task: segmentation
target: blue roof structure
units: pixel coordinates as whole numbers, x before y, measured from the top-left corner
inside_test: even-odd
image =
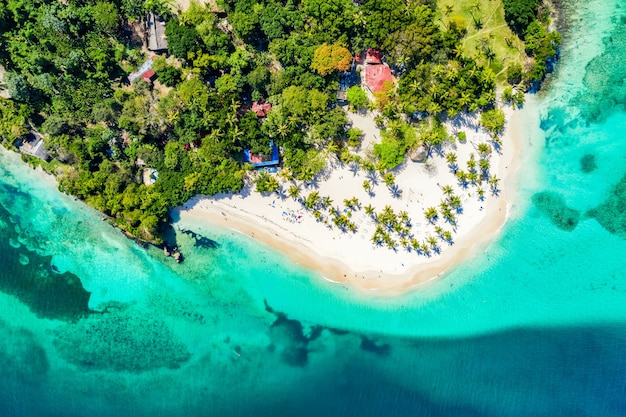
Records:
[[[278,147],[274,144],[273,140],[270,141],[271,155],[271,159],[265,160],[260,156],[251,153],[249,149],[244,150],[244,154],[243,159],[244,162],[251,163],[253,167],[257,168],[262,167],[275,166],[279,165],[279,161],[280,157]]]

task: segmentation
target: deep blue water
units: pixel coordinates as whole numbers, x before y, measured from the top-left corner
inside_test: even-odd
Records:
[[[189,259],[178,266],[154,249],[146,252],[100,220],[98,214],[56,191],[52,180],[24,166],[14,155],[0,154],[0,416],[344,416],[626,416],[626,256],[626,114],[626,9],[616,1],[594,0],[568,9],[569,30],[557,70],[529,108],[542,131],[530,139],[533,157],[525,167],[516,214],[500,238],[472,260],[431,284],[399,297],[368,296],[328,282],[288,261],[285,257],[238,234],[204,225],[192,225],[199,235],[178,232],[178,241]]]

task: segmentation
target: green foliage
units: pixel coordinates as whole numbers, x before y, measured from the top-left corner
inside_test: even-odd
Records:
[[[435,116],[445,111],[450,115],[454,115],[463,110],[475,111],[491,104],[495,99],[495,76],[490,69],[481,67],[474,61],[462,57],[457,60],[450,60],[445,64],[421,63],[413,70],[403,76],[400,80],[398,88],[399,100],[413,111],[425,112]]]
[[[364,134],[364,133],[361,129],[355,128],[351,128],[347,131],[348,137],[348,138],[347,142],[348,146],[355,148],[359,147],[362,138]]]
[[[284,173],[299,181],[312,181],[325,168],[328,153],[338,154],[345,163],[361,163],[347,146],[358,147],[363,132],[346,128],[348,121],[345,112],[334,104],[338,78],[334,71],[349,68],[353,55],[369,47],[380,48],[399,78],[398,89],[378,94],[382,113],[375,121],[385,129],[374,152],[379,160],[363,163],[365,169],[384,171],[402,163],[408,150],[422,143],[435,147],[449,139],[444,127],[436,122],[421,128],[419,138],[413,126],[402,121],[401,113],[424,112],[433,115],[488,108],[495,100],[495,74],[503,68],[488,68],[484,59],[470,59],[460,43],[469,29],[462,15],[446,14],[443,18],[435,12],[434,1],[379,0],[221,1],[234,34],[224,33],[223,19],[206,6],[192,2],[188,10],[173,18],[166,0],[86,0],[54,1],[12,0],[0,9],[1,50],[0,63],[9,70],[4,79],[12,100],[0,100],[0,135],[7,146],[27,132],[31,124],[44,134],[47,148],[61,166],[60,188],[110,215],[118,226],[144,240],[158,242],[169,208],[183,203],[193,195],[237,191],[243,187],[249,165],[242,164],[242,149],[267,156],[270,138],[280,147]],[[140,79],[129,88],[123,85],[128,74],[147,58],[142,51],[121,41],[120,24],[143,16],[149,10],[165,16],[170,58],[155,58],[153,67],[161,84],[170,87],[167,94]],[[526,28],[527,50],[537,64],[527,74],[505,72],[511,80],[530,81],[543,74],[542,62],[555,50],[559,38],[530,21]],[[347,99],[354,108],[368,107],[367,94],[357,86],[348,89]],[[262,97],[272,104],[272,110],[263,118],[248,110],[251,101]],[[260,192],[274,191],[279,183],[268,173],[260,173],[255,183]],[[331,219],[339,227],[348,231],[357,228],[345,215]],[[143,184],[144,169],[156,169],[159,177],[153,185]],[[397,244],[387,232],[378,235],[391,248]],[[392,174],[385,179],[393,185]]]
[[[506,74],[507,80],[510,84],[514,85],[519,83],[522,79],[523,71],[522,65],[519,63],[513,63],[507,67]]]
[[[112,33],[119,25],[120,18],[118,10],[115,4],[109,2],[99,1],[92,6],[91,7],[91,11],[96,27],[103,32]]]
[[[435,118],[421,133],[421,140],[424,145],[429,148],[436,148],[440,147],[447,141],[453,140],[448,134],[445,126],[440,120]],[[459,136],[461,133],[465,132],[459,132]]]
[[[505,19],[512,30],[520,36],[524,36],[527,27],[537,18],[539,6],[539,0],[503,0],[503,3],[505,11]]]
[[[256,191],[260,193],[268,193],[273,192],[277,190],[279,186],[278,182],[275,177],[263,170],[258,173],[258,174],[254,182],[255,182]]]
[[[545,26],[539,22],[535,20],[528,27],[525,33],[526,43],[526,50],[530,56],[535,57],[534,64],[530,70],[526,75],[526,79],[531,82],[541,81],[547,70],[547,60],[555,56],[557,51],[557,48],[561,41],[561,37],[559,33],[555,31],[548,32]]]
[[[351,106],[355,108],[362,108],[367,106],[368,102],[368,98],[366,93],[363,89],[358,86],[351,86],[347,91],[346,97]]]
[[[168,42],[168,52],[177,58],[183,60],[187,59],[189,52],[197,52],[200,48],[201,42],[197,31],[194,27],[183,24],[177,19],[172,19],[166,23],[166,34]]]
[[[382,167],[386,169],[393,169],[404,161],[406,153],[413,145],[417,143],[417,136],[415,131],[409,124],[398,122],[393,122],[382,133],[382,142],[374,145],[374,153],[378,158]]]
[[[500,134],[504,128],[505,122],[505,115],[503,110],[498,108],[493,108],[493,109],[485,111],[481,114],[481,118],[480,123],[492,136],[496,136]]]

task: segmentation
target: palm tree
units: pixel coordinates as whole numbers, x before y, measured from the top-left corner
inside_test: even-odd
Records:
[[[322,199],[322,203],[324,207],[328,208],[332,206],[333,202],[333,200],[328,196],[324,196]]]
[[[398,215],[402,223],[406,223],[409,222],[410,219],[408,213],[405,211],[400,211]]]
[[[448,152],[445,157],[446,157],[446,160],[449,166],[455,165],[457,161],[457,157],[455,153],[453,152]]]
[[[288,125],[284,123],[282,123],[277,126],[277,131],[278,133],[281,137],[283,140],[287,135],[289,131],[288,126]]]
[[[437,245],[438,243],[435,237],[431,236],[426,237],[426,241],[431,248],[436,251]]]
[[[475,172],[476,168],[476,162],[474,158],[472,153],[470,156],[470,158],[467,162],[467,167],[469,172],[471,173]]]
[[[444,195],[449,199],[454,193],[453,187],[449,185],[445,185],[441,187],[442,190]]]
[[[460,170],[456,172],[456,177],[458,181],[460,186],[463,188],[467,188],[468,183],[467,182],[467,175],[464,171]]]
[[[366,192],[370,193],[372,189],[372,185],[370,181],[368,180],[364,180],[363,183],[363,187]]]
[[[454,244],[453,243],[452,235],[451,232],[446,230],[445,232],[444,230],[442,237],[444,241],[445,241],[450,245]]]
[[[370,216],[373,216],[375,214],[375,210],[373,206],[372,205],[368,205],[364,207],[365,213]]]
[[[395,182],[395,177],[393,174],[389,172],[384,175],[383,180],[386,186],[391,187]]]
[[[441,237],[443,235],[443,231],[442,227],[438,226],[437,225],[434,229],[434,230],[437,235],[437,236]]]
[[[490,154],[491,154],[492,150],[491,146],[489,144],[485,143],[481,143],[477,145],[477,150],[480,155],[484,157]]]
[[[326,150],[328,154],[334,154],[338,152],[339,151],[339,147],[337,143],[333,140],[331,140],[326,146]]]
[[[452,196],[449,201],[452,208],[456,209],[457,210],[462,206],[462,202],[460,197],[455,195],[456,196]]]
[[[300,189],[298,186],[294,185],[293,185],[289,188],[288,193],[289,197],[293,198],[294,200],[298,198],[300,194]]]
[[[500,179],[495,176],[495,173],[493,176],[489,178],[488,182],[490,185],[492,194],[497,196],[499,193],[498,184],[500,180]]]
[[[485,191],[481,188],[479,188],[481,187],[477,188],[477,193],[479,200],[480,201],[484,201],[484,195]]]
[[[485,177],[488,173],[490,168],[490,163],[488,159],[487,159],[481,158],[483,159],[480,159],[478,164],[481,171]]]
[[[434,224],[436,221],[438,217],[438,212],[436,208],[434,207],[430,207],[426,209],[424,213],[425,217],[429,223]]]
[[[313,191],[313,192],[309,194],[305,200],[305,207],[310,210],[316,207],[320,199],[320,195],[317,191]]]

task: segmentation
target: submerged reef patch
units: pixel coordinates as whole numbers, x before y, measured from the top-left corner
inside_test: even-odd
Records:
[[[544,191],[535,194],[531,199],[540,212],[547,216],[555,226],[567,231],[571,231],[575,229],[580,219],[580,212],[567,206],[563,197],[556,193]]]
[[[626,175],[624,175],[620,181],[611,189],[606,200],[597,207],[591,210],[587,214],[588,216],[596,219],[600,224],[604,228],[611,233],[619,236],[626,240]]]
[[[0,368],[2,371],[3,378],[0,378],[0,390],[3,390],[4,383],[14,384],[16,380],[31,385],[36,384],[44,380],[43,376],[47,374],[49,367],[49,362],[45,350],[37,343],[33,334],[29,331],[25,329],[12,327],[0,320]]]
[[[612,33],[603,40],[604,48],[603,53],[597,56],[588,63],[583,81],[585,88],[575,99],[577,105],[581,108],[582,116],[589,122],[599,122],[604,120],[611,114],[623,108],[626,103],[626,24],[623,16],[620,23]]]
[[[14,226],[3,228],[0,232],[0,252],[2,256],[2,268],[0,272],[0,290],[17,298],[39,317],[66,320],[75,320],[89,313],[88,305],[90,293],[85,290],[80,280],[76,275],[69,273],[58,273],[51,264],[52,256],[40,255],[37,250],[28,248],[37,248],[39,236],[31,235],[27,227],[20,227],[22,219],[18,216],[13,216],[0,204],[0,221]]]
[[[581,171],[584,173],[588,173],[593,172],[596,168],[597,170],[597,164],[596,160],[595,155],[591,154],[587,154],[582,157],[580,161]]]
[[[86,368],[133,372],[137,373],[158,368],[177,368],[191,357],[186,346],[174,335],[165,322],[133,312],[120,311],[115,313],[93,314],[74,323],[62,326],[55,331],[55,345],[62,357],[72,363]]]

